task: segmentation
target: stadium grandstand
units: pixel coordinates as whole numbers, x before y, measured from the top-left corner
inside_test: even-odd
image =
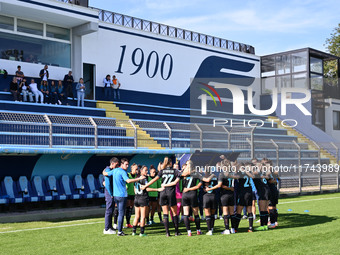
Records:
[[[223,154],[233,161],[246,162],[254,158],[269,158],[280,171],[280,193],[298,193],[339,189],[340,103],[339,94],[323,93],[330,88],[317,78],[323,75],[322,65],[325,61],[334,60],[339,64],[339,58],[310,48],[258,57],[253,46],[121,14],[89,7],[86,1],[68,1],[0,0],[0,70],[7,70],[0,73],[0,200],[1,210],[15,209],[23,205],[27,207],[50,205],[98,205],[104,202],[103,170],[113,156],[128,158],[131,163],[157,166],[166,155],[180,161],[190,154],[204,157]],[[36,98],[31,102],[15,101],[9,87],[20,65],[27,82],[34,78],[39,87],[44,76],[38,76],[47,64],[49,73],[48,83],[62,81],[71,69],[74,79],[70,89],[75,98],[68,96],[67,103],[59,104],[37,103]],[[281,94],[291,99],[300,98],[298,93],[293,90],[284,95],[280,88],[304,88],[311,91],[311,99],[303,105],[312,115],[306,115],[294,104],[288,105],[286,115],[278,108],[270,114],[255,114],[253,108],[265,111],[272,105],[274,87]],[[85,90],[84,108],[77,106],[77,85],[80,78],[84,78]],[[116,76],[119,81],[119,87],[105,87],[103,80],[107,75]],[[227,84],[239,88],[242,96],[236,97],[230,86],[227,91],[221,84]],[[243,95],[243,114],[236,114],[236,100],[241,100]],[[201,109],[204,99],[206,103],[206,113]],[[279,106],[282,100],[280,96],[276,102]]]

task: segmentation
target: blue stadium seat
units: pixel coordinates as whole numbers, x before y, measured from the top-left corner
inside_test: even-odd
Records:
[[[90,199],[95,197],[95,195],[90,192],[88,187],[86,187],[84,181],[80,175],[75,175],[73,182],[74,187],[78,194],[82,195],[84,197],[82,198]]]
[[[24,198],[19,194],[15,186],[15,184],[11,176],[6,176],[2,184],[2,188],[5,194],[8,195],[10,204],[11,203],[15,203],[15,204],[24,202]]]
[[[62,190],[59,185],[59,184],[56,179],[55,176],[48,176],[47,180],[45,181],[47,190],[55,200],[66,200],[67,198],[67,196],[63,194],[64,195],[60,195],[61,192],[62,194]]]
[[[21,176],[17,182],[17,189],[20,194],[22,194],[22,196],[25,200],[25,202],[37,202],[39,201],[39,197],[35,194],[34,193],[29,182],[28,181],[26,176]]]
[[[60,182],[60,186],[63,188],[64,192],[68,199],[80,199],[83,197],[79,194],[75,194],[74,189],[71,182],[69,178],[69,176],[65,175],[64,174],[61,178]]]
[[[32,182],[31,180],[31,185],[33,190],[37,195],[40,199],[40,201],[52,201],[53,199],[53,197],[47,194],[46,187],[45,187],[43,182],[40,176],[34,176]]]
[[[2,185],[0,185],[0,205],[8,204],[9,202],[9,197],[8,195],[4,195],[4,192],[2,190]]]
[[[105,196],[105,194],[99,190],[96,184],[96,181],[93,175],[92,174],[88,174],[86,178],[87,185],[91,193],[96,194],[94,195],[98,198],[104,198]]]
[[[98,186],[100,191],[104,193],[105,189],[104,184],[103,186],[104,178],[103,174],[99,174],[98,179]]]

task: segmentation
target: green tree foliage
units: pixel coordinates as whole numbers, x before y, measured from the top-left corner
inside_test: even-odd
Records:
[[[332,34],[331,32],[330,38],[327,38],[324,45],[329,53],[334,55],[340,57],[340,22],[336,28],[335,27]],[[335,60],[330,60],[332,61],[326,61],[324,67],[325,74],[326,78],[338,78],[337,75],[337,64]]]

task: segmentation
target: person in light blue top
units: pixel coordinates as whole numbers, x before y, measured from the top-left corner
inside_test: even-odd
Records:
[[[127,159],[123,158],[122,160],[121,158],[121,163],[120,168],[117,168],[108,172],[107,173],[104,169],[103,174],[105,176],[113,176],[113,188],[114,200],[117,205],[118,209],[118,236],[125,236],[124,232],[122,231],[123,225],[124,213],[126,205],[127,200],[127,196],[126,183],[136,182],[146,178],[143,176],[133,179],[129,179],[129,178],[126,171],[129,167],[129,163]]]
[[[82,77],[81,79],[80,77],[79,82],[76,87],[77,93],[77,106],[79,107],[81,102],[82,107],[84,107],[85,90],[85,85]]]
[[[105,199],[106,203],[105,220],[105,229],[103,230],[103,234],[116,234],[115,230],[112,225],[112,219],[114,206],[112,177],[106,176],[105,177],[104,183],[105,189]],[[115,169],[119,166],[119,162],[118,158],[114,157],[110,159],[110,166],[107,166],[104,170],[104,171],[109,172]]]

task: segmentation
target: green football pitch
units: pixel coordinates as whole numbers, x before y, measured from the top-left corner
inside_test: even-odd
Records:
[[[221,235],[220,232],[224,229],[222,220],[215,220],[214,236],[196,236],[194,224],[192,222],[193,237],[187,237],[183,223],[181,223],[181,231],[183,235],[178,237],[166,237],[163,225],[156,224],[146,228],[147,237],[131,236],[131,229],[125,230],[127,236],[121,237],[114,235],[103,235],[104,218],[95,218],[47,222],[35,222],[0,224],[0,254],[10,255],[15,254],[64,254],[151,254],[274,254],[340,254],[340,222],[339,218],[340,212],[340,193],[280,199],[278,207],[279,213],[279,227],[267,231],[247,233],[248,220],[242,220],[239,229],[239,233],[230,235]],[[202,231],[206,233],[206,221],[201,222]],[[254,223],[255,228],[260,223]],[[157,217],[154,221],[159,222]]]

